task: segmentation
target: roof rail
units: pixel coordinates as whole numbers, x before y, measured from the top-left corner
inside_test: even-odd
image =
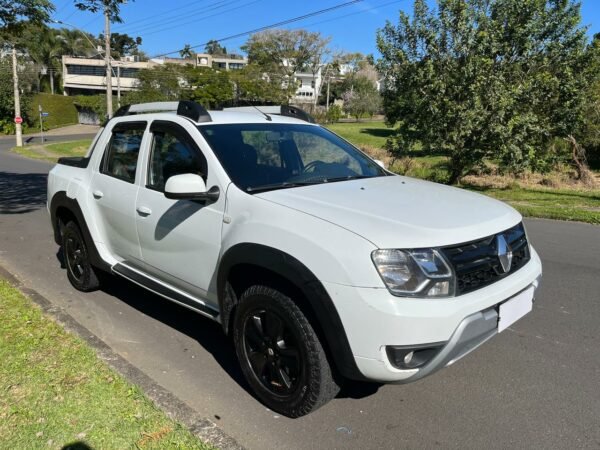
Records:
[[[275,106],[269,105],[257,105],[255,106],[250,106],[228,107],[222,109],[226,111],[254,112],[258,109],[261,113],[267,114],[278,115],[296,118],[310,123],[316,123],[315,119],[309,114],[303,110],[294,106],[286,105],[279,105]]]
[[[198,103],[191,101],[173,101],[171,102],[155,102],[127,105],[120,108],[116,111],[113,117],[120,117],[145,113],[154,112],[174,112],[178,115],[186,117],[196,122],[209,122],[212,120],[210,115],[206,109]]]

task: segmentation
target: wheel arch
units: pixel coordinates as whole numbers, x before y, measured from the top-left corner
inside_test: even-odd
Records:
[[[304,264],[294,257],[278,249],[255,243],[240,243],[227,250],[221,259],[218,272],[217,284],[221,321],[225,332],[229,334],[231,322],[241,290],[268,277],[270,286],[301,295],[292,299],[307,312],[310,320],[313,324],[335,366],[344,377],[357,380],[364,379],[355,362],[346,333],[336,308],[322,283]]]
[[[110,270],[110,266],[102,259],[95,245],[80,206],[76,199],[69,198],[65,191],[59,191],[53,197],[50,203],[50,212],[55,242],[59,245],[62,245],[62,241],[61,226],[72,220],[76,222],[80,229],[85,242],[92,265],[105,270]]]

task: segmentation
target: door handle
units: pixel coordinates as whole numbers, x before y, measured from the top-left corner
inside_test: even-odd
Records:
[[[104,194],[100,191],[99,190],[95,190],[94,192],[93,190],[93,196],[95,199],[99,199],[103,197]]]
[[[138,206],[136,209],[139,214],[143,216],[147,216],[151,214],[152,212],[150,208],[143,206]]]

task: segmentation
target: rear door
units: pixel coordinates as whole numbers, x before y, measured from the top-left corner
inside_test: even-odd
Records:
[[[144,270],[160,279],[197,297],[208,300],[216,306],[218,300],[207,298],[210,284],[216,281],[215,272],[221,246],[221,234],[225,204],[225,191],[207,164],[207,159],[197,144],[182,126],[173,122],[156,120],[151,124],[149,139],[150,151],[145,169],[145,185],[141,186],[138,194],[136,208],[136,221],[144,266]],[[165,182],[172,176],[187,173],[202,175],[208,188],[218,186],[221,192],[219,199],[214,203],[197,201],[168,199],[164,195]]]
[[[139,156],[143,143],[147,122],[140,121],[134,122],[129,121],[116,124],[112,129],[110,139],[105,149],[98,171],[94,173],[91,183],[89,193],[95,214],[103,239],[111,252],[118,260],[139,263],[141,256],[135,222],[136,216],[135,208],[138,189],[136,181],[140,175],[138,168]]]

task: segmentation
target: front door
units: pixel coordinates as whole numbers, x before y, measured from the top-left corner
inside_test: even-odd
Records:
[[[136,207],[137,217],[136,222],[145,270],[162,280],[191,294],[201,298],[216,306],[218,303],[217,299],[208,297],[209,285],[213,282],[221,245],[221,234],[225,203],[224,189],[219,185],[222,194],[215,203],[184,200],[174,200],[164,197],[164,186],[169,177],[180,174],[189,173],[199,174],[204,178],[209,188],[219,184],[208,166],[206,159],[199,148],[184,128],[172,122],[162,121],[154,121],[150,128],[150,148],[145,186],[140,187]]]

